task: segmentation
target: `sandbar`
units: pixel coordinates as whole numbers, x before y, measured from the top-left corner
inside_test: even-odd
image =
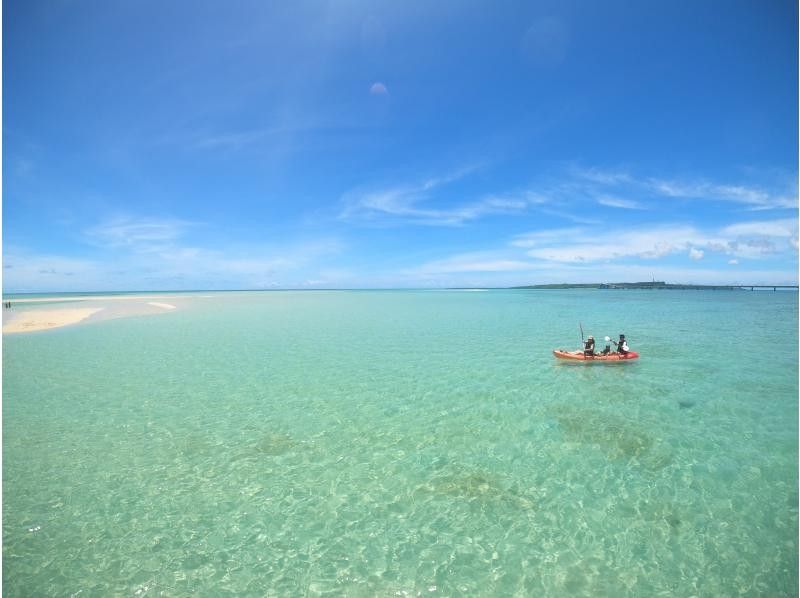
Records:
[[[71,308],[47,310],[33,310],[22,312],[3,325],[2,333],[9,333],[32,332],[65,326],[77,323],[90,317],[105,308],[97,307],[95,308]]]
[[[95,295],[73,296],[60,296],[8,299],[4,297],[4,301],[9,301],[15,304],[66,302],[110,301],[121,301],[119,302],[154,298],[154,295],[141,294],[143,295]],[[190,295],[183,295],[179,296],[175,295],[170,296],[164,295],[159,295],[155,298],[173,299],[171,298],[188,298],[193,297]]]
[[[176,309],[176,306],[175,306],[171,304],[156,302],[148,302],[148,305],[150,305],[166,309]]]

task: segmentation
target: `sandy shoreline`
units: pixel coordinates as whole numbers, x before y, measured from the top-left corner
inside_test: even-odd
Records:
[[[95,296],[30,298],[11,300],[12,308],[3,310],[2,334],[26,333],[79,324],[91,317],[92,321],[161,314],[175,310],[191,296],[143,295],[132,296]],[[169,298],[177,299],[176,304],[157,301]],[[44,302],[59,305],[45,306]]]
[[[11,302],[13,305],[20,304],[67,302],[106,301],[130,301],[148,299],[164,299],[191,298],[195,296],[189,295],[128,295],[92,296],[88,295],[86,296],[57,296],[41,298],[33,298],[3,299],[7,302]]]
[[[103,310],[103,307],[94,307],[92,308],[74,308],[47,310],[33,310],[20,313],[3,326],[2,330],[4,334],[31,332],[66,326],[80,322]]]

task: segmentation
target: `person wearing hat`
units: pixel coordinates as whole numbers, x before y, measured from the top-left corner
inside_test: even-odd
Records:
[[[585,341],[584,346],[584,356],[594,356],[595,341],[593,336],[589,336],[587,340]]]
[[[625,335],[620,333],[619,338],[619,342],[611,340],[617,346],[617,350],[620,354],[624,355],[629,352],[629,348],[625,339]]]

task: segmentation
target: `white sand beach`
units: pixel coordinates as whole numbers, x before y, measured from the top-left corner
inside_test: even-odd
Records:
[[[77,323],[88,318],[94,314],[103,310],[103,307],[92,307],[90,308],[67,308],[47,310],[33,310],[21,312],[4,324],[1,331],[5,334],[37,331],[66,326]]]
[[[12,309],[3,309],[3,323],[2,332],[6,334],[32,332],[82,323],[92,316],[92,321],[164,314],[181,308],[191,301],[191,296],[138,295],[134,296],[81,296],[11,299]],[[172,299],[175,303],[168,303],[154,300]],[[50,303],[55,305],[45,307],[42,303]]]
[[[57,302],[73,302],[104,301],[125,302],[146,299],[152,299],[154,295],[126,295],[85,295],[63,296],[41,297],[30,297],[10,299],[3,299],[11,301],[14,305],[21,304],[48,303]],[[187,298],[195,297],[192,295],[158,295],[158,298],[164,299]]]

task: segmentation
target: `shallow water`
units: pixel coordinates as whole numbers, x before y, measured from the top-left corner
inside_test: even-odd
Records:
[[[3,584],[7,595],[384,595],[797,595],[798,415],[797,293],[717,291],[569,291],[399,291],[234,293],[183,301],[178,309],[164,314],[99,321],[57,330],[3,338]],[[639,362],[588,366],[557,363],[550,350],[579,346],[578,321],[597,338],[625,333]]]

